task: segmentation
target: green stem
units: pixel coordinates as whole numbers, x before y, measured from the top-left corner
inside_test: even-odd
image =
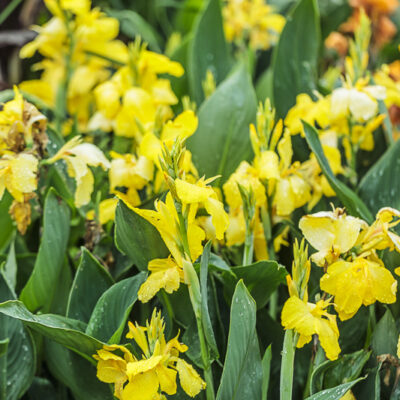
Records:
[[[5,8],[1,13],[0,16],[0,26],[9,16],[18,6],[22,1],[23,0],[12,0]]]
[[[371,304],[368,308],[369,312],[369,317],[367,330],[367,334],[364,348],[367,349],[370,345],[372,337],[376,324],[375,304]]]
[[[276,320],[277,315],[278,297],[278,291],[276,290],[271,294],[269,302],[269,313],[270,317],[274,320]]]
[[[213,379],[211,365],[209,358],[208,347],[206,342],[201,319],[201,315],[197,315],[196,318],[198,332],[199,336],[201,352],[201,356],[203,365],[204,376],[206,383],[206,400],[215,400],[215,395]]]
[[[293,330],[286,330],[284,338],[282,353],[281,367],[280,384],[280,400],[292,400],[293,376],[294,369],[295,347],[295,341],[296,339]]]
[[[254,233],[251,227],[250,228],[250,224],[246,224],[246,231],[244,248],[243,259],[243,265],[249,265],[251,264],[253,260],[254,244]]]

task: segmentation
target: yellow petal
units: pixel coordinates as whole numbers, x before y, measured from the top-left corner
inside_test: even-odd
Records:
[[[202,254],[203,250],[203,248],[202,243],[205,238],[205,234],[204,230],[194,223],[190,223],[187,230],[187,235],[189,244],[189,248],[192,262],[193,262]]]
[[[172,395],[176,393],[177,389],[176,378],[177,373],[174,369],[168,368],[163,365],[159,365],[156,369],[157,376],[160,383],[160,387],[161,391],[167,393],[168,395]]]
[[[282,326],[286,329],[295,329],[300,335],[310,336],[315,333],[315,323],[314,318],[310,312],[306,304],[302,300],[295,296],[291,296],[285,303],[282,310],[281,319]]]
[[[178,371],[181,385],[183,389],[189,396],[194,397],[199,394],[201,390],[205,389],[206,384],[192,366],[182,359],[178,359],[176,366]]]
[[[178,137],[182,139],[188,138],[190,136],[196,131],[198,124],[198,119],[192,110],[187,110],[178,115],[173,121],[168,121],[165,125],[162,132],[162,137],[161,135],[163,141],[173,140]]]
[[[141,286],[138,293],[138,297],[141,302],[145,303],[154,297],[159,290],[163,288],[168,293],[178,290],[180,285],[180,276],[179,269],[174,262],[172,266],[168,263],[168,259],[156,259],[149,262],[149,270],[156,268],[156,270],[153,270],[148,278]]]
[[[224,236],[224,232],[227,230],[229,223],[229,218],[227,213],[225,212],[223,203],[216,199],[209,197],[204,204],[207,211],[212,217],[212,223],[215,228],[215,235],[218,240],[222,240]]]
[[[144,373],[134,376],[128,383],[124,388],[122,394],[122,400],[152,400],[156,395],[158,391],[159,385],[158,379],[155,370],[151,370]]]
[[[261,179],[269,179],[273,178],[277,179],[280,177],[279,166],[279,159],[277,154],[273,151],[265,151],[260,154],[260,157],[256,159],[256,167],[259,171],[259,175]]]
[[[317,319],[316,324],[316,334],[317,332],[322,347],[325,351],[326,355],[329,360],[336,360],[339,355],[341,350],[339,346],[338,339],[338,335],[335,330],[331,325],[329,321],[325,319]]]
[[[196,184],[189,183],[178,178],[175,181],[175,185],[177,194],[183,204],[201,203],[205,202],[208,198],[214,194],[214,193],[211,187],[200,186]]]

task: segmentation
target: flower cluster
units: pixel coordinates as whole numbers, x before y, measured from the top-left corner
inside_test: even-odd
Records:
[[[194,368],[178,355],[187,351],[188,347],[178,341],[178,336],[167,342],[164,335],[165,326],[160,312],[154,310],[150,322],[146,322],[146,328],[129,322],[129,331],[125,337],[133,340],[140,349],[142,357],[136,357],[127,346],[119,345],[106,345],[93,356],[97,361],[97,376],[101,381],[114,384],[114,396],[121,400],[166,400],[164,394],[173,395],[177,392],[176,378],[178,373],[182,389],[191,397],[195,397],[206,385]]]

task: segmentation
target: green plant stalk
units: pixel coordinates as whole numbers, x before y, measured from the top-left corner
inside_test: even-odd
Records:
[[[4,352],[6,353],[1,356],[0,357],[0,400],[6,400],[7,398],[7,352]]]
[[[206,383],[206,400],[215,400],[215,395],[213,379],[211,365],[209,357],[208,347],[205,338],[202,321],[201,320],[201,314],[196,316],[196,320],[199,337],[200,341],[201,355],[203,366],[204,376]]]
[[[286,330],[284,338],[282,353],[281,367],[280,384],[280,400],[292,400],[293,376],[294,369],[295,347],[295,342],[296,338],[293,330]]]
[[[366,350],[370,346],[372,335],[374,331],[376,324],[375,304],[371,304],[368,308],[369,312],[369,316],[368,323],[366,339],[364,347]]]
[[[254,233],[250,225],[251,224],[246,224],[246,230],[244,247],[243,260],[243,265],[249,265],[251,264],[253,260],[254,246]]]
[[[204,374],[204,378],[206,382],[206,396],[207,400],[215,400],[215,395],[211,365],[209,357],[208,347],[206,341],[202,321],[201,295],[199,289],[200,285],[199,284],[197,275],[193,269],[195,284],[198,290],[194,289],[192,284],[188,285],[189,294],[193,310],[195,315],[200,344],[201,355]],[[185,253],[189,259],[188,263],[191,264],[190,257],[190,252],[187,235],[185,219],[181,212],[177,210],[180,231]]]
[[[12,0],[5,8],[1,13],[0,16],[0,26],[10,15],[18,6],[22,1],[23,0]]]

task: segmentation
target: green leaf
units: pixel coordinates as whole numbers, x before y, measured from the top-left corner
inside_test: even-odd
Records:
[[[398,338],[398,331],[396,327],[396,323],[391,312],[388,308],[384,315],[379,321],[376,325],[375,329],[373,333],[372,344],[372,348],[375,354],[375,355],[388,354],[396,355],[397,344]]]
[[[333,31],[337,30],[341,24],[347,20],[350,16],[352,12],[352,9],[349,4],[348,0],[335,0],[331,1],[319,2],[319,4],[321,19],[322,38],[324,39]]]
[[[16,257],[15,250],[15,242],[13,241],[10,246],[7,258],[7,260],[4,267],[4,275],[12,289],[15,290],[17,281],[17,270],[18,270]]]
[[[369,170],[362,179],[359,186],[359,191],[360,197],[364,200],[371,210],[375,213],[382,207],[392,207],[398,209],[400,208],[400,181],[394,178],[400,175],[400,141],[396,141]]]
[[[73,283],[69,296],[67,311],[67,317],[74,319],[80,320],[86,323],[88,322],[95,306],[97,302],[103,293],[112,286],[113,280],[108,272],[104,268],[86,248],[82,248],[82,253],[80,261]]]
[[[192,96],[199,105],[204,99],[202,84],[206,77],[207,69],[213,73],[216,84],[224,80],[230,70],[232,64],[227,43],[226,42],[223,27],[220,0],[208,0],[205,4],[205,8],[198,18],[193,33],[193,38],[189,46],[188,69],[190,87]]]
[[[262,261],[246,266],[233,267],[231,270],[236,276],[238,280],[242,278],[247,288],[256,302],[258,309],[263,308],[268,301],[270,296],[277,289],[279,285],[286,282],[286,277],[287,273],[286,269],[275,261]],[[231,276],[233,275],[226,274],[225,276],[232,288],[232,283],[238,281]]]
[[[26,285],[23,289],[20,296],[21,300],[29,310],[34,311],[40,310],[45,313],[50,310],[51,304],[55,293],[55,289],[63,266],[69,236],[70,224],[70,213],[69,209],[63,201],[57,197],[54,189],[50,189],[46,197],[44,208],[43,229],[43,233],[39,250],[33,271]]]
[[[314,370],[311,377],[310,389],[310,393],[313,394],[325,388],[335,387],[340,384],[355,380],[359,377],[364,366],[370,357],[371,353],[364,350],[360,350],[351,354],[347,354],[334,361],[325,361],[316,368]]]
[[[11,206],[13,199],[11,195],[6,191],[3,196],[0,200],[0,227],[1,225],[0,234],[0,252],[4,251],[10,242],[13,236],[15,229],[13,222],[10,215],[8,211]]]
[[[160,43],[161,39],[159,35],[147,21],[139,14],[132,10],[116,10],[108,9],[107,12],[108,15],[119,20],[120,24],[120,30],[127,36],[131,39],[133,39],[139,35],[143,40],[149,44],[150,49],[157,52],[161,52]]]
[[[102,382],[96,377],[96,368],[86,360],[73,352],[50,340],[45,340],[45,352],[46,362],[51,373],[56,379],[68,387],[72,392],[76,400],[112,400],[113,396],[109,385]]]
[[[200,279],[201,301],[201,314],[203,327],[206,340],[210,351],[210,355],[212,359],[219,358],[219,354],[211,321],[209,313],[208,304],[208,267],[210,259],[211,246],[211,242],[209,241],[204,248],[200,266]]]
[[[267,400],[269,383],[270,379],[270,375],[272,356],[272,350],[271,345],[269,345],[265,352],[263,357],[262,360],[262,369],[263,373],[262,382],[262,395],[261,399],[263,400]]]
[[[147,271],[147,266],[149,261],[156,258],[164,258],[168,256],[169,252],[156,228],[132,210],[121,201],[119,201],[116,209],[115,224],[115,242],[117,247],[121,252],[130,257],[136,266],[141,270]]]
[[[260,77],[257,82],[256,87],[256,91],[257,99],[262,102],[264,103],[265,99],[268,97],[273,105],[273,84],[274,86],[273,77],[273,72],[272,68],[268,68]]]
[[[260,353],[256,330],[256,305],[245,286],[242,280],[238,282],[232,301],[230,325],[227,350],[224,367],[222,374],[220,386],[217,395],[217,400],[227,400],[260,399],[262,392],[262,366]]]
[[[249,126],[255,119],[257,104],[250,77],[244,65],[240,65],[235,70],[202,105],[199,111],[199,126],[195,134],[188,139],[187,145],[193,156],[193,161],[198,169],[200,175],[211,177],[217,175],[222,175],[220,184],[226,181],[242,161],[251,157],[252,151],[249,136]]]
[[[301,93],[306,93],[311,94],[316,87],[318,56],[320,41],[320,26],[318,6],[316,0],[301,0],[291,11],[288,16],[286,24],[280,36],[279,42],[274,51],[273,60],[273,78],[274,86],[273,91],[274,103],[278,117],[283,118],[288,111],[296,102],[296,96]]]
[[[313,153],[314,153],[322,171],[327,179],[333,190],[351,215],[362,218],[368,223],[372,223],[373,217],[370,211],[363,201],[349,188],[342,182],[336,178],[331,169],[329,163],[324,154],[322,146],[319,139],[318,132],[311,125],[304,121],[302,121],[304,128],[306,139],[309,146]]]
[[[354,381],[342,384],[334,388],[324,390],[317,393],[307,398],[306,400],[340,400],[342,396],[344,396],[348,390],[349,390],[357,383],[364,379],[365,379],[365,377],[361,377]]]
[[[93,361],[91,356],[99,349],[103,347],[103,343],[96,339],[84,333],[85,324],[79,321],[71,319],[58,315],[50,314],[34,315],[28,310],[22,302],[11,300],[0,304],[0,313],[21,321],[26,326],[50,339],[51,339],[72,350],[91,361]]]
[[[4,315],[0,315],[0,391],[0,400],[18,400],[29,387],[33,379],[36,367],[36,360],[35,347],[31,336],[25,329],[22,323],[19,321]],[[0,273],[0,302],[15,299],[15,295],[13,291],[2,273]]]
[[[99,299],[90,318],[86,331],[87,334],[109,343],[119,343],[130,312],[137,299],[137,294],[140,287],[146,278],[146,274],[142,272],[135,276],[121,281],[110,287]]]

